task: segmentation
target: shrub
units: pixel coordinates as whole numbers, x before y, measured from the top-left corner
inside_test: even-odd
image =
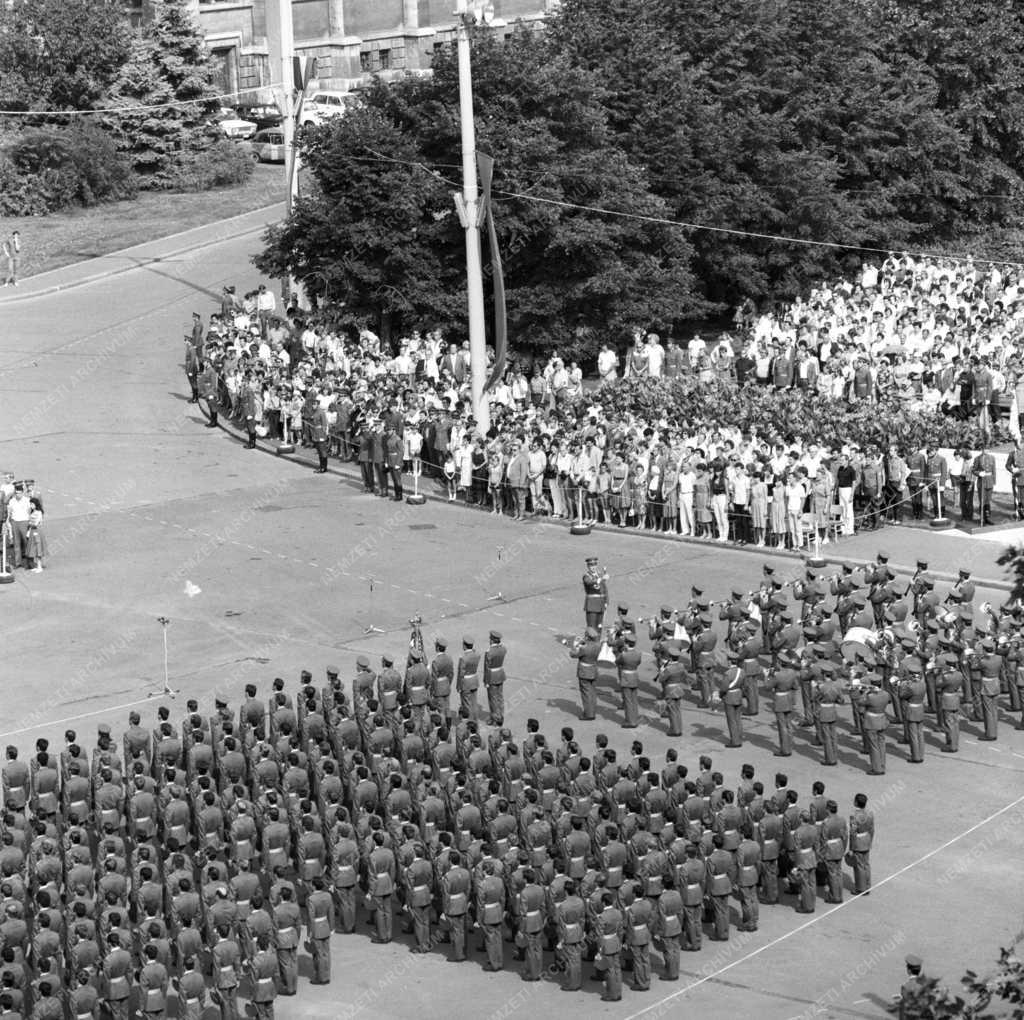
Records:
[[[665,420],[683,426],[717,425],[744,428],[755,426],[762,437],[779,436],[784,442],[795,436],[836,448],[851,442],[885,448],[890,442],[905,450],[918,449],[928,444],[944,447],[978,449],[983,439],[976,420],[960,421],[938,412],[912,411],[895,398],[884,396],[876,404],[852,404],[822,396],[753,385],[739,387],[729,382],[702,383],[690,376],[673,379],[619,380],[586,397],[600,404],[610,420],[619,420],[627,413],[648,421]],[[995,440],[1003,438],[1006,428],[1001,422],[994,427]]]
[[[90,206],[102,201],[134,197],[136,190],[128,165],[119,155],[113,142],[98,126],[83,122],[60,128],[29,129],[21,133],[10,146],[10,162],[17,176],[28,179],[21,187],[12,182],[19,193],[32,196],[30,204],[36,205],[41,201],[47,213],[75,204]]]
[[[223,139],[214,143],[210,148],[200,153],[190,154],[183,158],[169,185],[173,190],[190,191],[205,191],[213,188],[236,186],[248,180],[254,169],[253,160],[246,150],[227,139]]]

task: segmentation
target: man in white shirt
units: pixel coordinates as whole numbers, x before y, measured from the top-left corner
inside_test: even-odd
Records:
[[[618,356],[608,343],[603,345],[598,357],[598,370],[599,376],[602,382],[610,382],[616,379],[619,360]]]
[[[688,343],[687,348],[688,359],[691,369],[698,364],[700,357],[706,352],[706,344],[699,334],[695,334]]]
[[[651,333],[647,337],[648,375],[653,378],[659,378],[662,374],[665,357],[665,349],[660,342],[660,338],[657,334]]]
[[[21,567],[27,550],[28,538],[28,524],[31,513],[32,507],[29,497],[24,485],[16,485],[13,497],[7,503],[7,518],[12,527],[13,553],[13,564],[15,568]]]

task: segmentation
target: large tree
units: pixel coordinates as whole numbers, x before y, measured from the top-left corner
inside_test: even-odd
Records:
[[[0,4],[0,108],[17,110],[88,109],[99,105],[128,55],[130,44],[130,29],[122,0],[15,0]]]
[[[550,32],[562,52],[600,74],[617,141],[632,159],[651,168],[651,186],[670,203],[679,219],[711,227],[875,247],[945,244],[979,227],[1015,225],[1017,202],[982,197],[994,193],[1018,194],[1022,12],[1007,0],[939,0],[564,0]],[[698,258],[694,266],[710,297],[730,301],[743,294],[795,293],[812,277],[838,273],[849,254],[844,249],[795,244],[706,230],[692,234]]]
[[[694,311],[688,245],[680,232],[651,221],[668,216],[670,207],[651,193],[643,171],[614,146],[600,98],[601,84],[592,73],[553,57],[547,38],[523,31],[501,45],[486,34],[473,38],[474,93],[478,148],[496,159],[494,212],[505,266],[511,342],[518,347],[551,347],[585,356],[602,337],[620,341],[632,326],[672,322]],[[406,328],[431,325],[465,330],[464,239],[452,205],[461,157],[456,60],[448,53],[435,59],[433,79],[375,86],[365,97],[364,108],[307,136],[300,143],[316,184],[286,225],[270,232],[260,268],[281,274],[289,268],[373,320]],[[596,215],[583,206],[610,210]]]
[[[129,158],[141,188],[166,188],[180,183],[185,167],[203,155],[218,138],[213,119],[219,105],[214,97],[212,66],[203,38],[184,0],[163,0],[154,7],[154,19],[133,37],[128,57],[112,83],[107,104],[122,111],[104,118],[104,126],[116,140],[121,151]]]

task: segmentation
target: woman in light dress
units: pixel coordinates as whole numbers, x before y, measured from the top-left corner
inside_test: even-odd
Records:
[[[768,519],[769,493],[768,486],[762,473],[753,471],[749,494],[751,523],[755,545],[764,547],[765,543]]]

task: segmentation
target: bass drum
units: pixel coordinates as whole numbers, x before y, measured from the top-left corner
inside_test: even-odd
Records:
[[[867,627],[851,627],[846,633],[840,647],[843,658],[846,662],[852,664],[859,658],[872,667],[876,664],[875,648],[878,639],[876,633]]]

